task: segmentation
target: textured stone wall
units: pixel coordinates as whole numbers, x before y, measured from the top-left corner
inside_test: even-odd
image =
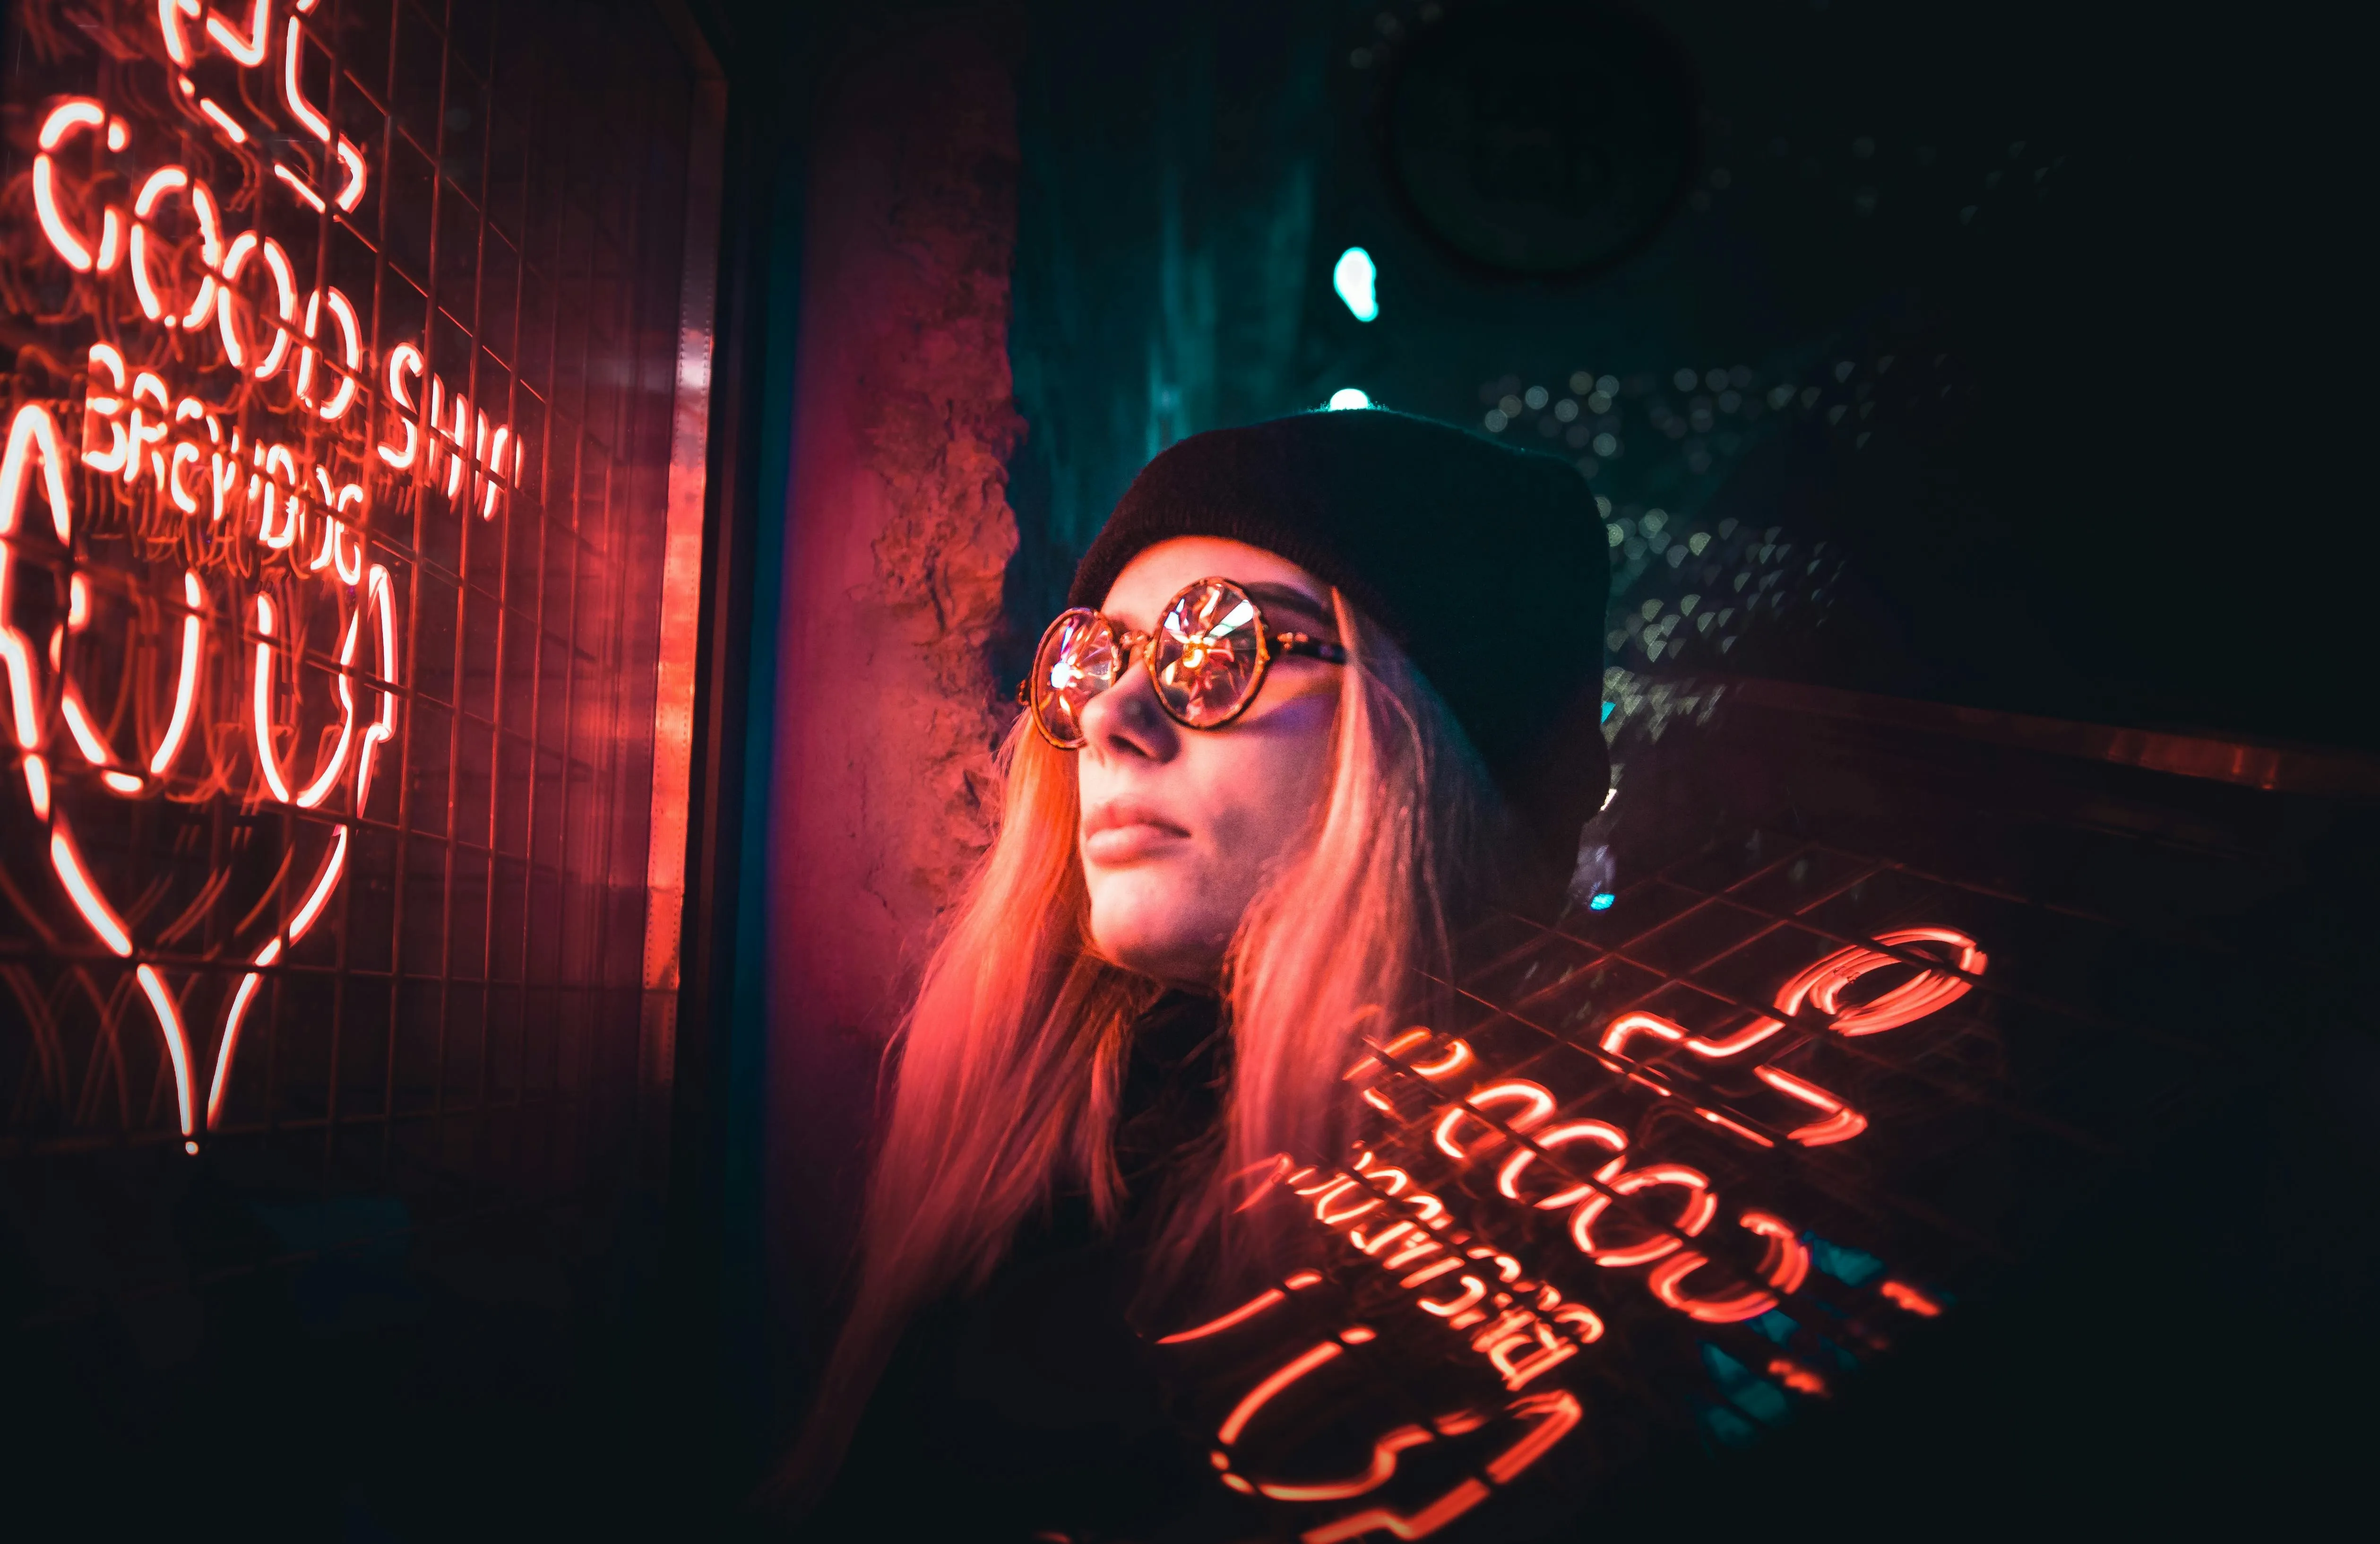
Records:
[[[797,1316],[820,1307],[846,1234],[881,1050],[936,919],[991,836],[992,748],[1012,712],[986,662],[1017,529],[1005,497],[1006,462],[1024,429],[1014,401],[1006,345],[1017,168],[1011,13],[985,7],[907,18],[853,51],[823,98],[809,167],[779,663],[777,740],[770,834],[768,1202],[772,1273]]]

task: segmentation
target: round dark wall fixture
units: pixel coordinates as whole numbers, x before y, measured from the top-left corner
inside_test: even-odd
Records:
[[[1380,133],[1390,176],[1421,225],[1467,263],[1504,274],[1537,277],[1579,276],[1607,267],[1635,249],[1661,225],[1682,197],[1696,158],[1696,97],[1690,69],[1675,44],[1642,17],[1621,6],[1585,0],[1476,0],[1416,29],[1400,52],[1381,104]]]

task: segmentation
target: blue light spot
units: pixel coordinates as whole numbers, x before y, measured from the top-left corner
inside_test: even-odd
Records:
[[[1773,1308],[1752,1321],[1750,1327],[1778,1344],[1784,1344],[1799,1328],[1797,1321]]]
[[[1608,722],[1614,711],[1616,704],[1607,701],[1602,704],[1599,722]]]
[[[1858,1286],[1880,1274],[1885,1269],[1884,1262],[1876,1257],[1856,1249],[1834,1244],[1813,1234],[1804,1233],[1802,1240],[1809,1248],[1813,1263],[1818,1270],[1848,1285]]]
[[[1367,394],[1358,388],[1347,387],[1335,391],[1329,400],[1328,407],[1333,410],[1343,410],[1367,408],[1373,404]]]
[[[1617,897],[1609,893],[1599,893],[1593,895],[1589,902],[1590,909],[1598,911],[1609,910],[1613,905]]]
[[[1342,253],[1333,270],[1333,287],[1353,314],[1360,322],[1368,322],[1376,319],[1378,313],[1376,286],[1377,271],[1368,251],[1360,247],[1351,247]]]
[[[1790,1405],[1779,1389],[1712,1343],[1700,1343],[1702,1361],[1723,1394],[1742,1411],[1767,1424],[1779,1424],[1790,1416]]]

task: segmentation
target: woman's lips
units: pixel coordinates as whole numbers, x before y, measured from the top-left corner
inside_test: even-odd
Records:
[[[1149,857],[1165,847],[1187,840],[1188,833],[1147,808],[1118,800],[1088,810],[1083,823],[1082,850],[1086,860],[1102,866],[1121,866]]]

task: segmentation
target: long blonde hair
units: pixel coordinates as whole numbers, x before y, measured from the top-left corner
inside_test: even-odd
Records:
[[[1159,984],[1099,958],[1090,941],[1088,898],[1078,858],[1075,756],[1049,746],[1020,718],[1002,748],[1006,777],[1001,830],[927,965],[916,1001],[892,1050],[898,1069],[867,1194],[855,1302],[825,1370],[806,1429],[765,1494],[771,1505],[798,1513],[822,1491],[908,1318],[945,1291],[978,1286],[999,1265],[1021,1222],[1064,1186],[1087,1193],[1095,1220],[1111,1226],[1124,1198],[1110,1146],[1131,1023],[1160,992]],[[1232,1255],[1264,1246],[1237,1234],[1230,1176],[1268,1169],[1278,1153],[1334,1153],[1349,1132],[1344,1076],[1364,1038],[1386,1039],[1425,979],[1447,975],[1449,899],[1468,894],[1483,871],[1494,808],[1475,757],[1441,703],[1398,649],[1333,591],[1333,608],[1349,657],[1331,736],[1332,774],[1306,845],[1274,871],[1246,910],[1226,954],[1224,997],[1233,1067],[1209,1174],[1188,1177],[1155,1256],[1174,1270],[1194,1254]]]

